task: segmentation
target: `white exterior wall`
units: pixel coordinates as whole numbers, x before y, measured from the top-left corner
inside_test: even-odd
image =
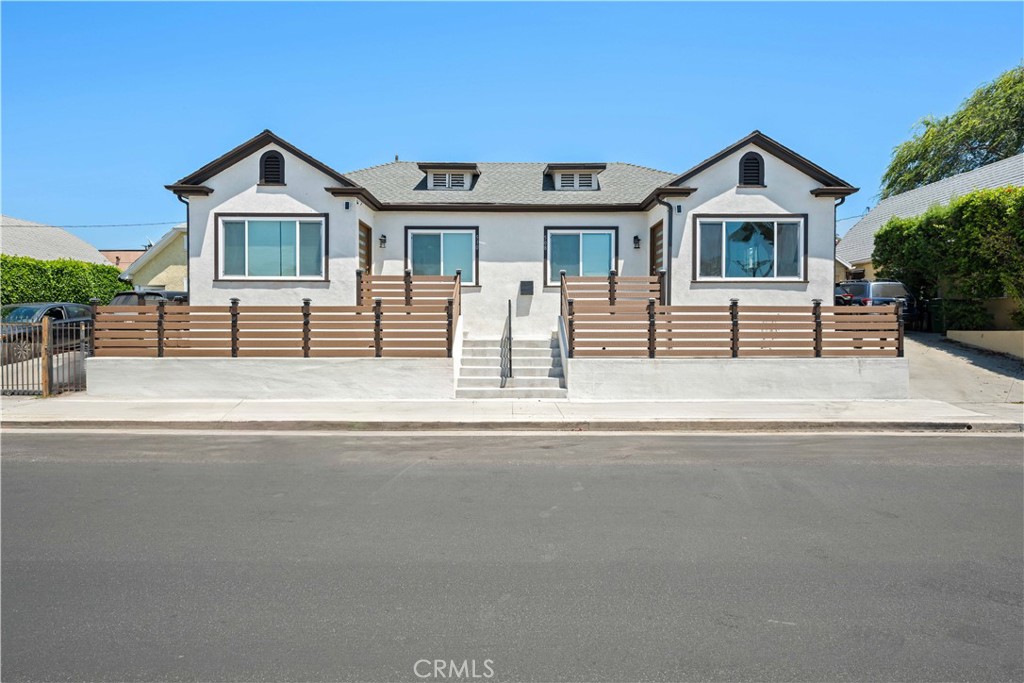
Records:
[[[544,286],[545,227],[618,228],[618,272],[624,276],[648,275],[650,227],[662,219],[668,239],[667,209],[659,204],[644,212],[548,212],[374,211],[354,198],[334,197],[323,189],[338,183],[276,145],[268,145],[207,181],[214,193],[190,198],[190,286],[193,305],[226,305],[233,296],[250,305],[299,305],[306,296],[316,305],[353,305],[359,220],[372,227],[373,273],[397,275],[406,269],[406,227],[477,227],[479,231],[479,285],[463,287],[464,327],[468,338],[497,338],[502,332],[508,299],[513,301],[515,335],[520,338],[547,338],[555,330],[559,307],[559,289]],[[734,297],[747,304],[774,305],[808,305],[813,297],[831,301],[834,245],[834,199],[813,197],[810,193],[819,183],[752,144],[742,149],[686,182],[699,189],[689,198],[669,198],[673,206],[672,275],[672,304],[722,305]],[[763,215],[768,214],[807,214],[808,230],[807,282],[693,282],[693,218],[695,214]],[[215,281],[215,213],[328,213],[328,281]],[[737,189],[739,158],[748,150],[757,151],[765,161],[766,189]],[[285,158],[287,185],[280,187],[258,187],[259,157],[269,149],[277,149]],[[521,280],[534,281],[533,296],[518,295]],[[641,249],[633,249],[633,236],[641,236]],[[379,249],[380,235],[387,235],[387,248]],[[673,212],[676,204],[683,205],[683,213]]]
[[[674,213],[672,305],[727,305],[730,298],[738,298],[741,304],[762,305],[809,305],[814,297],[830,304],[833,296],[835,215],[833,198],[815,198],[810,191],[821,186],[816,181],[755,145],[748,145],[687,181],[686,185],[696,187],[697,191],[687,198],[668,198],[669,203],[683,205],[683,213]],[[693,273],[694,216],[699,214],[720,214],[761,216],[775,214],[807,214],[807,263],[806,282],[787,282],[765,279],[759,282],[744,281],[696,282]],[[748,151],[758,152],[764,160],[765,188],[737,188],[740,157]]]
[[[400,212],[382,211],[369,223],[374,229],[374,273],[388,275],[401,275],[406,267],[405,227],[479,227],[479,286],[464,286],[462,292],[462,312],[467,339],[500,338],[504,326],[508,299],[513,301],[514,336],[521,339],[549,339],[555,330],[560,304],[560,287],[544,287],[545,227],[618,228],[618,273],[628,276],[646,275],[648,271],[648,224],[645,212],[521,212],[517,213],[442,211]],[[534,281],[533,296],[519,296],[519,285],[522,280]],[[387,247],[381,251],[377,243],[381,234],[387,235]],[[633,249],[634,235],[641,235],[641,249]]]
[[[190,302],[195,305],[227,305],[232,297],[240,298],[242,305],[300,305],[303,298],[311,298],[314,305],[353,305],[355,300],[355,274],[357,258],[357,207],[355,199],[336,198],[325,191],[325,187],[338,185],[336,181],[275,145],[268,145],[210,179],[205,184],[214,190],[211,195],[190,197],[189,220]],[[216,281],[215,238],[216,234],[215,213],[328,213],[328,281]],[[284,155],[286,186],[258,186],[260,157],[269,149],[275,149]],[[351,209],[344,210],[344,201],[351,201]]]

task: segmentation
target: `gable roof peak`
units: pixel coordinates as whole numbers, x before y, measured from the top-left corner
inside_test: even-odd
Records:
[[[204,182],[270,144],[274,144],[335,180],[340,186],[358,188],[358,185],[340,173],[296,147],[268,129],[265,129],[255,136],[176,182],[165,187],[176,193],[187,193],[190,188],[200,188]],[[210,188],[204,188],[208,193]]]

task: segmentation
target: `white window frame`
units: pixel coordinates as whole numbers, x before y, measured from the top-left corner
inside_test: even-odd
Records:
[[[326,221],[323,215],[298,215],[270,216],[246,215],[237,216],[225,215],[219,216],[216,238],[218,242],[219,263],[217,265],[218,280],[289,281],[322,281],[327,279],[326,226]],[[275,276],[249,275],[249,225],[250,221],[273,221],[278,222],[295,221],[296,254],[296,276]],[[319,222],[320,226],[321,273],[317,275],[300,275],[300,260],[299,223]],[[224,239],[224,226],[225,222],[241,222],[245,224],[244,239],[245,275],[231,274],[224,274],[224,265],[226,254]]]
[[[433,190],[447,190],[460,191],[469,190],[472,183],[472,175],[466,171],[427,171],[428,189]],[[462,187],[452,187],[452,176],[461,174],[464,183]],[[435,183],[435,176],[444,176],[444,184],[440,185]]]
[[[477,258],[478,250],[478,233],[476,229],[472,228],[448,227],[439,228],[408,228],[406,237],[407,241],[406,251],[407,255],[407,268],[411,269],[413,261],[413,235],[420,234],[437,234],[442,236],[440,242],[440,271],[444,271],[444,240],[443,235],[447,233],[469,233],[472,237],[472,256],[471,265],[473,269],[472,278],[468,278],[464,270],[461,275],[461,285],[466,286],[476,286],[479,276],[477,272],[478,266]]]
[[[698,217],[696,223],[695,246],[696,251],[694,280],[708,282],[802,282],[806,281],[805,265],[807,260],[806,229],[806,221],[804,216],[718,216]],[[727,269],[726,257],[727,231],[726,226],[727,222],[757,222],[772,223],[776,238],[773,243],[773,273],[777,272],[778,258],[778,223],[798,223],[798,255],[799,273],[795,276],[779,276],[775,274],[769,277],[729,277],[724,274]],[[722,276],[703,276],[700,271],[701,261],[701,232],[703,224],[721,224],[721,232]]]
[[[548,273],[548,279],[547,286],[560,286],[560,273],[554,271],[551,261],[552,253],[551,239],[553,235],[568,235],[575,234],[579,236],[580,270],[582,274],[582,260],[583,256],[582,239],[583,234],[605,234],[611,236],[611,251],[608,271],[616,269],[617,251],[617,230],[613,228],[565,228],[551,227],[547,229],[546,242],[546,266]]]
[[[555,174],[555,189],[561,191],[595,191],[599,189],[598,173],[595,171],[578,171],[576,172],[560,172]],[[588,175],[592,177],[592,186],[588,187],[580,187],[580,176],[584,174]],[[567,187],[563,186],[563,178],[568,178],[572,177],[572,185]]]

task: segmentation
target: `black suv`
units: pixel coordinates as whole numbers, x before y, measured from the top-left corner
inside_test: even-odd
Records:
[[[159,301],[176,304],[188,304],[188,293],[184,291],[150,290],[142,290],[140,291],[131,291],[121,292],[115,295],[112,300],[110,305],[117,306],[154,305]]]
[[[841,290],[845,293],[843,299],[847,301],[847,305],[874,306],[890,306],[897,303],[903,305],[904,319],[909,322],[919,320],[921,313],[917,300],[902,283],[894,280],[881,280],[875,281],[859,280],[841,282],[837,287],[836,292],[837,304]]]

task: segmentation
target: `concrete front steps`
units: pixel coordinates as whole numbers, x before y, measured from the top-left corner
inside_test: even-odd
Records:
[[[506,380],[502,387],[501,368],[501,340],[465,340],[455,398],[474,399],[501,398],[546,399],[565,399],[567,395],[557,340],[553,338],[544,340],[514,340],[512,350],[514,376]]]

